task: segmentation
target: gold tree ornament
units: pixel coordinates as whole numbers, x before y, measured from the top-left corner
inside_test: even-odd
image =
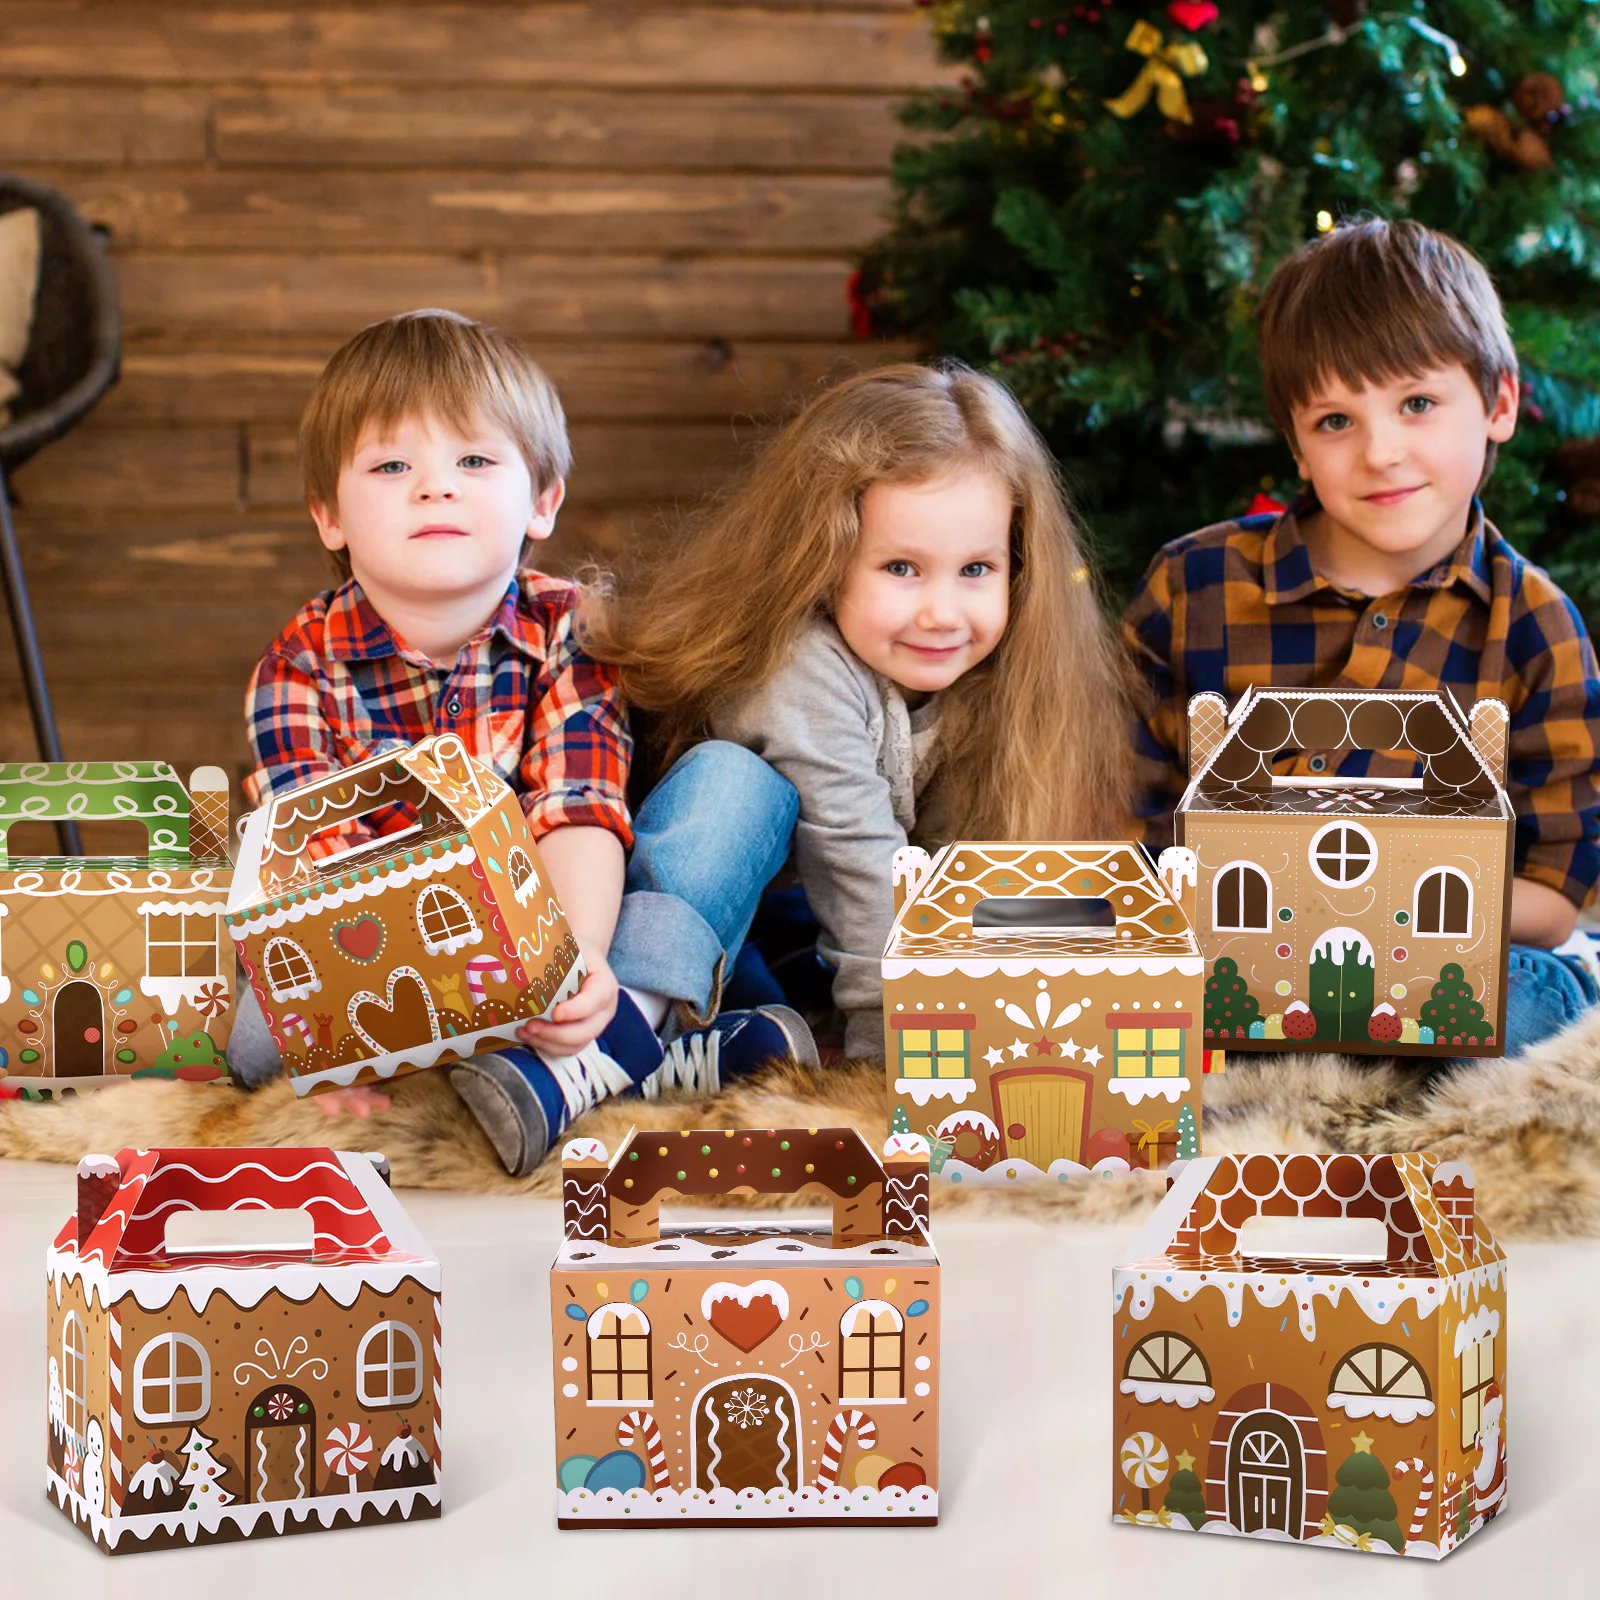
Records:
[[[1188,124],[1192,118],[1183,79],[1196,77],[1206,70],[1208,59],[1201,45],[1194,41],[1165,42],[1159,29],[1142,20],[1134,24],[1125,42],[1126,48],[1147,59],[1139,74],[1123,94],[1105,102],[1111,112],[1123,120],[1135,116],[1154,97],[1161,113],[1170,120]]]

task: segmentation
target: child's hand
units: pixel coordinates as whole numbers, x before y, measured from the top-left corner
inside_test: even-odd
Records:
[[[374,1112],[388,1110],[392,1103],[388,1095],[368,1085],[356,1085],[312,1096],[312,1102],[325,1115],[331,1117],[349,1113],[365,1121]]]
[[[584,939],[575,935],[588,974],[577,992],[554,1008],[547,1019],[531,1019],[519,1028],[518,1037],[522,1042],[549,1055],[574,1055],[598,1036],[611,1021],[617,1010],[619,987],[603,952]]]

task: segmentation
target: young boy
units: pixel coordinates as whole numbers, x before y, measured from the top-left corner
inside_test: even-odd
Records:
[[[1163,548],[1124,618],[1125,634],[1154,691],[1155,707],[1138,736],[1148,784],[1140,810],[1152,846],[1172,840],[1172,812],[1186,781],[1183,733],[1188,698],[1209,689],[1234,699],[1248,687],[1420,690],[1449,686],[1466,705],[1482,695],[1504,698],[1510,710],[1508,789],[1517,813],[1506,1036],[1507,1055],[1553,1033],[1600,997],[1585,962],[1553,952],[1567,940],[1600,875],[1600,668],[1579,612],[1547,574],[1524,559],[1485,518],[1477,498],[1517,420],[1518,365],[1496,292],[1483,265],[1455,241],[1409,221],[1351,223],[1304,246],[1272,275],[1258,310],[1265,397],[1307,486],[1293,510],[1203,528]],[[1301,751],[1284,773],[1405,776],[1354,751],[1331,769],[1328,752]]]
[[[419,311],[370,326],[334,355],[317,382],[300,427],[301,456],[309,511],[345,582],[310,601],[266,651],[247,691],[248,732],[258,765],[244,787],[253,802],[438,732],[454,731],[517,792],[588,969],[584,984],[545,1019],[524,1023],[516,1045],[455,1066],[452,1081],[512,1173],[531,1171],[573,1117],[605,1095],[644,1084],[713,1089],[774,1056],[816,1061],[810,1034],[797,1014],[780,1007],[726,1014],[664,1046],[657,1035],[685,1014],[702,1025],[715,1008],[722,968],[738,949],[766,880],[781,866],[796,808],[792,790],[757,758],[723,745],[692,751],[642,805],[634,832],[624,798],[631,742],[612,673],[589,659],[572,637],[577,587],[524,566],[531,544],[551,536],[572,459],[562,410],[550,382],[511,338],[448,311]],[[247,1081],[275,1069],[276,1057],[257,1009],[240,1007],[245,1038],[230,1057]],[[715,829],[726,873],[709,882],[694,830]],[[405,819],[379,819],[380,832]]]

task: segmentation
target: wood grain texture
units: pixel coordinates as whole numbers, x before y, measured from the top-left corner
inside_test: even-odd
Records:
[[[448,305],[507,327],[526,341],[562,392],[577,458],[568,503],[541,562],[558,573],[614,558],[740,466],[784,413],[843,372],[911,354],[907,347],[853,341],[846,287],[857,250],[879,227],[901,91],[951,78],[935,61],[925,13],[905,0],[343,0],[0,0],[0,164],[57,185],[109,233],[125,323],[122,381],[82,425],[38,455],[14,482],[23,555],[67,753],[243,766],[243,689],[261,650],[331,571],[301,506],[293,433],[311,384],[329,354],[364,323],[418,305]],[[0,646],[0,760],[33,748],[14,658]]]

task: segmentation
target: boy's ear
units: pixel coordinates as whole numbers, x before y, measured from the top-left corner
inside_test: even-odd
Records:
[[[1513,373],[1505,373],[1500,377],[1495,396],[1488,413],[1488,439],[1499,444],[1508,441],[1514,433],[1518,415],[1520,392],[1519,377]]]
[[[307,501],[307,508],[316,525],[320,539],[326,549],[336,551],[344,549],[347,543],[335,508],[330,508],[315,499]]]
[[[543,488],[534,500],[528,526],[526,537],[535,540],[544,540],[551,536],[557,515],[565,499],[565,484],[563,479],[557,478]]]

